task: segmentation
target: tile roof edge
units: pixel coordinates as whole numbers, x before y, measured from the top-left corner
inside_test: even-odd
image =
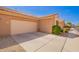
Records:
[[[4,11],[10,12],[23,15],[26,16],[36,18],[40,18],[32,15],[30,15],[26,14],[22,12],[17,11],[9,8],[7,8],[4,6],[0,6],[0,10],[1,9]]]

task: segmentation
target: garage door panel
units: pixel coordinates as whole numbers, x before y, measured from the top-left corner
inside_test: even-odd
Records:
[[[35,22],[27,21],[23,21],[11,20],[11,33],[12,35],[16,34],[27,33],[32,32],[36,32],[37,30],[37,23]]]

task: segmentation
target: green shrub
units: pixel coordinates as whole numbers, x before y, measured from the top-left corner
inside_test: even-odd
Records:
[[[65,26],[63,29],[64,34],[65,33],[69,33],[67,32],[71,29],[70,28],[69,26]]]
[[[64,33],[68,33],[69,29],[65,28],[63,30]]]
[[[67,24],[65,24],[71,28],[72,27],[72,23],[71,22],[67,22]]]
[[[62,33],[63,31],[60,26],[56,25],[52,26],[52,33],[58,35]]]

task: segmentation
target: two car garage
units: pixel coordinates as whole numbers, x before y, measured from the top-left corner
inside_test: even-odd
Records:
[[[16,34],[27,33],[33,32],[37,32],[37,23],[35,22],[27,21],[23,21],[11,20],[11,33],[12,35]]]
[[[13,35],[25,33],[36,32],[37,32],[37,28],[38,24],[37,23],[37,19],[34,19],[31,17],[32,18],[28,17],[29,18],[17,17],[11,15],[1,14],[0,15],[0,36],[4,36]]]

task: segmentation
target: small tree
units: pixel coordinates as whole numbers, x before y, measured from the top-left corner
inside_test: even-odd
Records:
[[[52,33],[58,35],[62,33],[60,32],[64,32],[63,31],[59,25],[59,23],[60,22],[56,21],[56,25],[52,26]]]
[[[61,34],[63,30],[62,30],[60,26],[56,25],[55,25],[53,26],[52,27],[52,33],[57,35]]]

